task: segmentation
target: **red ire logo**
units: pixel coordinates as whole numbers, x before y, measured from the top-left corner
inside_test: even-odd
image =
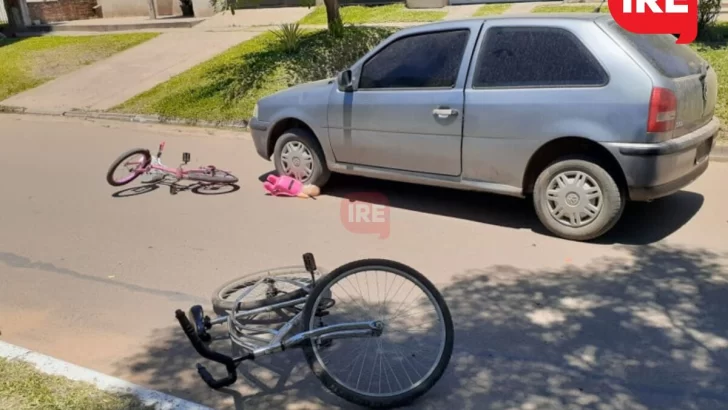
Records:
[[[386,196],[382,194],[374,192],[362,192],[348,195],[342,200],[340,212],[341,220],[344,227],[351,232],[355,233],[370,234],[378,234],[381,239],[386,239],[390,233],[390,210]]]
[[[616,22],[626,30],[638,34],[674,34],[679,36],[676,43],[681,44],[691,43],[697,36],[697,1],[693,0],[608,0],[609,9]]]

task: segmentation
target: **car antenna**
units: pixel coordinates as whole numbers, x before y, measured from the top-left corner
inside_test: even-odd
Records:
[[[592,11],[595,13],[600,13],[601,11],[601,9],[604,4],[606,0],[602,0],[598,6]]]

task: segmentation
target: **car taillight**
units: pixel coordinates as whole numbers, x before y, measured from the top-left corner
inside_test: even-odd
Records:
[[[675,94],[670,90],[665,88],[655,87],[652,90],[649,106],[647,132],[667,132],[674,130],[677,113],[677,100]]]

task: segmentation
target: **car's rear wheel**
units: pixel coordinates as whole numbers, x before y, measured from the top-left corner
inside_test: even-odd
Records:
[[[554,162],[541,172],[534,186],[533,199],[536,212],[541,222],[551,233],[566,239],[581,241],[591,240],[603,235],[615,225],[621,216],[626,199],[615,180],[604,168],[586,158],[565,158]]]
[[[274,164],[279,175],[286,175],[294,178],[306,184],[310,184],[321,187],[327,183],[330,176],[330,172],[326,164],[323,152],[315,137],[309,131],[299,128],[295,128],[286,131],[276,142],[274,150]]]

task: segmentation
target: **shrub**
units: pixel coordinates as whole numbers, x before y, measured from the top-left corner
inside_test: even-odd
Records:
[[[721,9],[721,0],[699,0],[698,7],[698,36],[702,39],[708,39],[711,35]]]
[[[231,102],[245,98],[257,89],[270,86],[275,83],[279,89],[306,82],[333,77],[340,71],[348,67],[387,37],[398,29],[385,27],[345,27],[341,38],[335,38],[326,30],[306,33],[302,36],[296,52],[282,54],[265,46],[258,52],[247,54],[244,60],[236,63],[235,65],[222,68],[220,72],[212,75],[226,84],[220,88],[225,90],[227,101]]]
[[[290,23],[286,24],[281,24],[278,30],[272,32],[278,40],[283,51],[289,53],[298,51],[303,36],[303,32],[300,28],[298,23]]]

